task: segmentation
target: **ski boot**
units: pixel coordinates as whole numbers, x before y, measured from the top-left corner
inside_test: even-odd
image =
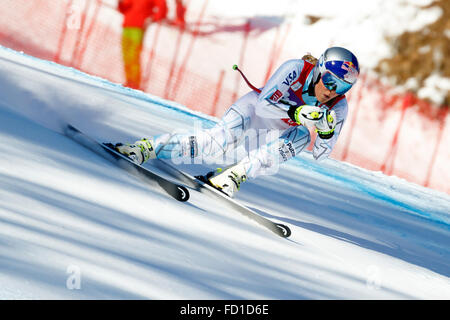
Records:
[[[134,163],[141,164],[145,162],[150,159],[156,159],[156,153],[153,147],[153,141],[145,138],[137,141],[133,144],[127,144],[117,143],[114,147],[115,150],[131,159]]]
[[[240,188],[241,183],[247,181],[247,175],[243,163],[238,163],[223,170],[219,168],[215,171],[208,173],[206,176],[207,183],[226,194],[233,199],[234,196]]]

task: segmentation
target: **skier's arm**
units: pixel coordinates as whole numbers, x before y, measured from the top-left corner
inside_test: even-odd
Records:
[[[334,130],[330,138],[325,135],[319,134],[316,139],[314,144],[313,151],[313,155],[314,159],[320,161],[326,159],[332,151],[334,146],[336,143],[342,129],[344,123],[347,116],[348,108],[346,99],[343,99],[336,104],[333,108],[335,120],[335,125]]]
[[[285,118],[290,106],[282,98],[286,97],[291,84],[298,79],[304,64],[302,60],[294,60],[289,60],[282,64],[268,80],[258,97],[258,104],[255,109],[258,116],[266,118]]]

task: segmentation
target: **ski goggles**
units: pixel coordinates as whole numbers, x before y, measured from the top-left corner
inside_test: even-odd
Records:
[[[330,72],[326,71],[321,77],[323,83],[326,88],[331,91],[335,91],[338,95],[341,95],[345,93],[351,88],[353,84],[339,78],[334,75]]]

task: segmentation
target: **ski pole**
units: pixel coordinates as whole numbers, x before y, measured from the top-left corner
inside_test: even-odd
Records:
[[[243,72],[239,69],[237,65],[235,63],[232,68],[240,73],[243,78],[247,84],[250,88],[258,93],[261,93],[261,90],[257,88],[253,85],[250,82],[246,77]],[[282,100],[277,101],[282,104],[287,105],[291,107],[291,104],[288,104],[290,103]]]
[[[253,90],[259,93],[261,93],[261,90],[257,88],[253,85],[250,82],[244,74],[239,68],[236,64],[232,66],[233,70],[237,70],[241,75],[249,87]]]

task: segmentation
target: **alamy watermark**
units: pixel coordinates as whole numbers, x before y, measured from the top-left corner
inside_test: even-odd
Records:
[[[366,285],[368,289],[373,290],[379,290],[382,286],[382,272],[380,268],[375,265],[371,265],[366,268],[367,279],[366,277]]]
[[[66,270],[66,274],[68,274],[68,276],[66,280],[66,288],[70,290],[80,290],[81,288],[81,268],[75,265],[69,265]]]
[[[179,131],[168,135],[167,141],[163,141],[163,147],[157,151],[159,157],[170,160],[174,165],[187,164],[207,164],[230,165],[236,163],[245,158],[258,159],[262,167],[264,167],[264,174],[269,175],[276,174],[279,169],[279,165],[284,162],[295,156],[302,150],[304,146],[300,148],[283,135],[284,131],[275,129],[257,129],[251,128],[244,130],[237,128],[228,128],[226,124],[218,125],[212,128],[203,128],[203,121],[194,121],[194,130],[188,131]],[[306,137],[302,140],[297,141],[309,141]]]

